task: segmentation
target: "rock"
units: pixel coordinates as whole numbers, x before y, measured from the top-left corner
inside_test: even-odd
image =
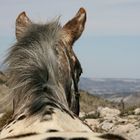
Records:
[[[101,129],[107,132],[112,128],[114,124],[109,122],[104,121],[102,124],[100,124]]]
[[[140,115],[140,108],[136,108],[134,111],[135,116],[136,115]]]
[[[124,124],[128,123],[128,119],[120,118],[118,116],[117,122],[120,124]]]
[[[102,119],[106,120],[108,122],[112,123],[116,123],[118,121],[119,117],[115,116],[111,117],[113,116],[107,116]]]
[[[86,114],[86,116],[90,118],[96,119],[99,118],[99,112],[95,111],[92,111]]]
[[[99,107],[97,110],[98,113],[99,111],[100,117],[112,116],[111,117],[120,115],[121,111],[120,113],[120,110],[115,109],[111,109],[107,107],[103,108],[104,107]]]
[[[96,111],[92,111],[87,114],[88,115],[95,115],[96,113]]]
[[[86,118],[85,123],[89,125],[92,129],[93,130],[96,132],[99,127],[99,120],[97,119],[87,119]]]
[[[131,139],[136,140],[140,140],[140,123],[139,108],[135,109],[135,110],[133,115],[121,116],[120,115],[120,111],[116,109],[111,109],[107,107],[103,108],[104,107],[99,107],[97,110],[97,111],[90,112],[85,115],[94,116],[99,113],[99,117],[96,118],[98,119],[91,119],[93,118],[87,119],[86,118],[86,123],[96,132],[104,133],[105,132],[109,133],[118,134],[120,135],[129,137]]]
[[[87,114],[84,112],[80,112],[79,115],[80,118],[82,118]]]
[[[140,128],[130,133],[129,135],[132,139],[136,140],[140,140]]]
[[[121,125],[117,125],[112,128],[113,129],[109,131],[116,134],[127,134],[134,131],[135,130],[136,130],[135,126],[134,125],[129,123],[130,124]]]

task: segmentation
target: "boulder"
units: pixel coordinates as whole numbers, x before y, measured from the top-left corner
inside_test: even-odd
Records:
[[[84,112],[80,112],[79,115],[80,119],[81,118],[85,117],[86,113]]]
[[[93,131],[97,132],[97,130],[99,127],[99,120],[97,119],[86,119],[85,122],[88,126],[90,126]]]
[[[136,108],[134,111],[135,116],[136,115],[140,115],[140,108]]]
[[[127,134],[136,130],[135,126],[134,125],[129,123],[130,124],[121,125],[117,125],[113,127],[110,131],[111,132],[117,134]]]
[[[112,117],[120,115],[121,111],[120,113],[120,110],[116,109],[112,109],[107,107],[103,108],[104,107],[99,107],[97,110],[97,112],[99,112],[100,117],[105,117],[109,116]]]
[[[104,122],[100,124],[100,128],[104,131],[107,132],[112,128],[114,124],[106,121],[104,121]]]
[[[140,128],[130,133],[129,134],[130,137],[135,140],[140,140]]]

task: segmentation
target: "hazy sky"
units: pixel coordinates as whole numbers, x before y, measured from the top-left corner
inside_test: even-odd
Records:
[[[0,0],[0,63],[6,54],[8,48],[16,41],[15,36],[15,20],[19,13],[25,10],[27,14],[34,22],[45,22],[55,17],[61,16],[61,21],[62,25],[75,15],[75,14],[79,9],[80,7],[84,7],[87,12],[87,22],[85,30],[81,38],[75,43],[74,48],[79,59],[83,67],[84,72],[83,75],[85,77],[95,77],[100,78],[105,77],[109,78],[113,77],[118,78],[140,78],[140,0]]]

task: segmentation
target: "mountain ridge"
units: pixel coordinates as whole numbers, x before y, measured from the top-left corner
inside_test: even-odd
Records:
[[[92,94],[95,95],[102,97],[109,100],[119,102],[123,99],[124,101],[128,103],[132,102],[135,103],[139,103],[140,101],[140,79],[136,79],[122,78],[89,78],[83,77],[80,79],[79,86],[81,90],[83,90],[87,91]]]

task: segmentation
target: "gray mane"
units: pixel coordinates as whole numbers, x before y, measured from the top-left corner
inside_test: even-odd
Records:
[[[18,40],[16,44],[12,46],[6,59],[5,62],[8,66],[7,68],[7,72],[9,76],[8,84],[11,90],[10,94],[12,98],[14,107],[14,113],[21,113],[25,108],[29,108],[29,114],[33,114],[42,109],[45,105],[49,105],[54,106],[59,108],[63,108],[63,110],[67,110],[68,104],[63,89],[59,84],[58,78],[59,74],[59,71],[57,59],[57,52],[56,48],[60,46],[60,40],[62,35],[61,31],[61,27],[58,20],[42,25],[32,24],[25,33],[22,38]]]

